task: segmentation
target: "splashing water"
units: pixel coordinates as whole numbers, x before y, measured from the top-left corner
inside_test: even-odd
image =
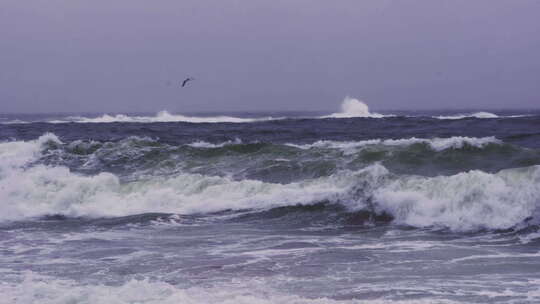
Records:
[[[370,113],[369,108],[365,103],[355,98],[346,97],[343,101],[341,105],[341,112],[331,114],[322,118],[348,118],[359,117],[380,118],[384,117],[386,116],[381,114],[375,113]]]

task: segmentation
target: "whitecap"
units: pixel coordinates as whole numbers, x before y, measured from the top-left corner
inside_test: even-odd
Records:
[[[188,116],[177,114],[172,114],[167,111],[160,111],[154,116],[133,116],[122,114],[113,115],[105,114],[101,116],[93,118],[78,116],[67,117],[66,119],[48,121],[51,123],[64,123],[68,122],[85,123],[112,123],[116,122],[133,123],[144,123],[167,122],[178,122],[201,123],[247,123],[252,122],[273,120],[282,118],[267,117],[251,118],[243,118],[228,116],[213,116],[206,117]]]
[[[499,116],[495,114],[488,112],[475,112],[477,113],[464,114],[460,114],[444,116],[436,116],[433,118],[441,119],[445,119],[454,120],[468,118],[475,118],[486,119],[499,118]]]
[[[238,138],[235,138],[235,140],[231,140],[215,144],[200,140],[201,141],[196,141],[192,143],[191,143],[187,145],[196,148],[220,148],[229,145],[235,145],[242,144],[242,140]]]
[[[478,148],[482,148],[490,144],[503,144],[503,142],[493,136],[478,138],[472,137],[454,136],[456,137],[442,138],[436,138],[428,139],[411,137],[413,138],[397,139],[373,139],[357,141],[340,141],[322,140],[309,144],[299,144],[287,143],[286,145],[302,149],[322,148],[333,149],[339,149],[343,151],[347,154],[351,154],[357,152],[359,148],[376,145],[389,146],[408,146],[420,143],[426,144],[435,151],[441,151],[449,149],[461,149],[466,145]]]
[[[353,118],[357,117],[370,118],[377,118],[390,117],[394,115],[385,115],[377,113],[371,113],[366,103],[355,98],[347,97],[343,101],[341,105],[341,112],[331,114],[326,116],[322,116],[321,118]]]
[[[62,166],[27,165],[40,157],[43,148],[52,143],[61,143],[55,135],[49,133],[33,141],[0,143],[0,207],[3,211],[0,220],[14,220],[50,214],[96,217],[122,216],[152,212],[183,214],[206,213],[227,210],[260,210],[282,206],[314,204],[323,201],[339,203],[354,210],[368,208],[365,202],[369,201],[373,212],[390,214],[396,222],[416,227],[440,226],[457,231],[473,231],[481,229],[507,229],[520,224],[536,214],[540,197],[540,166],[502,170],[496,173],[488,173],[476,170],[448,176],[427,177],[411,175],[395,175],[378,163],[356,171],[342,170],[328,176],[285,184],[271,183],[247,179],[239,180],[223,177],[183,173],[173,176],[151,176],[144,179],[123,183],[116,175],[104,172],[89,176],[79,175]],[[453,141],[443,142],[439,146],[444,147],[455,145]]]

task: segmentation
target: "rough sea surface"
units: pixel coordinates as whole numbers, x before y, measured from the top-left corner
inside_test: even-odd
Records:
[[[456,111],[371,113],[359,100],[347,99],[340,113],[244,113],[216,115],[176,115],[164,111],[157,114],[113,115],[92,114],[0,115],[0,303],[473,303],[540,303],[540,111]]]

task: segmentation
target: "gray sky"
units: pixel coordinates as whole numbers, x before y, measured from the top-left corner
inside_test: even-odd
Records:
[[[364,100],[373,109],[488,108],[540,107],[540,0],[424,0],[420,1],[358,0],[100,0],[0,0],[0,112],[49,112],[62,111],[129,112],[168,110],[172,112],[280,110],[337,110],[342,99],[347,95]],[[198,78],[184,89],[179,88],[178,82],[188,75]]]

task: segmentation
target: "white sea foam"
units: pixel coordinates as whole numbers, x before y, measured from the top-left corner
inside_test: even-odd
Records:
[[[109,173],[103,173],[93,176],[80,176],[72,173],[65,167],[56,167],[36,166],[25,170],[15,172],[0,181],[2,205],[4,210],[1,216],[4,219],[16,219],[25,217],[59,213],[71,216],[119,216],[149,212],[166,212],[183,214],[218,211],[226,209],[265,208],[294,204],[306,204],[327,199],[344,192],[344,186],[323,179],[283,185],[250,180],[234,181],[227,178],[190,174],[184,174],[169,178],[155,178],[150,180],[121,184],[116,176]]]
[[[514,115],[500,116],[493,113],[487,112],[474,112],[476,113],[460,114],[451,115],[433,116],[433,118],[434,118],[446,120],[455,120],[467,118],[492,119],[495,118],[515,118],[528,117],[532,115]]]
[[[460,114],[444,116],[436,116],[433,118],[442,119],[454,119],[473,118],[499,118],[499,116],[495,114],[488,112],[475,112],[477,113],[464,114]]]
[[[178,122],[201,123],[243,123],[281,119],[283,118],[264,117],[256,118],[243,118],[227,116],[202,117],[179,115],[181,114],[171,114],[166,111],[160,111],[154,116],[131,116],[123,114],[111,115],[107,114],[94,118],[83,117],[79,116],[69,117],[65,119],[49,121],[51,123],[64,123],[68,122],[87,123],[109,123],[118,122],[141,123],[164,122]]]
[[[320,118],[351,118],[358,117],[375,118],[379,118],[388,117],[394,115],[384,115],[376,113],[371,113],[368,106],[363,102],[357,99],[349,97],[346,97],[343,101],[341,105],[341,112],[335,113]]]
[[[30,122],[17,119],[13,120],[0,122],[0,124],[27,124],[32,122]]]
[[[51,133],[46,133],[36,140],[24,142],[25,141],[13,141],[0,143],[0,177],[2,177],[2,173],[7,173],[6,170],[13,170],[14,168],[18,168],[24,165],[30,161],[38,157],[41,153],[42,148],[45,143],[50,142],[61,143],[57,136]]]
[[[231,140],[216,144],[211,143],[204,141],[197,141],[187,145],[189,146],[197,148],[220,148],[229,145],[237,145],[242,143],[242,140],[238,138],[234,138],[236,139],[232,141]]]
[[[341,176],[330,177],[282,185],[251,180],[235,181],[229,178],[194,174],[182,174],[172,177],[155,177],[151,179],[122,184],[117,176],[109,173],[102,173],[91,176],[83,176],[70,172],[69,168],[37,165],[24,169],[24,165],[38,158],[42,143],[52,138],[58,140],[52,135],[48,134],[35,141],[29,142],[16,142],[0,144],[0,159],[3,165],[0,177],[0,205],[3,210],[0,219],[10,220],[56,213],[72,216],[119,216],[149,212],[192,213],[219,211],[225,209],[265,208],[293,204],[305,204],[332,198],[343,193],[350,183]]]
[[[24,280],[18,284],[5,284],[0,285],[1,296],[0,303],[60,303],[113,303],[117,304],[124,303],[165,303],[184,303],[191,304],[204,303],[244,304],[294,303],[348,303],[325,299],[310,299],[297,296],[282,294],[276,291],[269,295],[270,290],[258,290],[237,284],[233,284],[229,286],[209,288],[180,288],[165,282],[145,280],[131,280],[119,286],[93,285],[82,285],[70,280],[61,280],[32,273],[26,273]]]
[[[532,253],[519,253],[502,253],[498,254],[478,255],[473,255],[460,258],[456,258],[449,261],[451,263],[456,263],[465,261],[486,260],[495,260],[500,259],[504,260],[511,259],[515,259],[520,258],[518,259],[529,258],[534,258],[535,262],[537,260],[536,258],[540,257],[540,252]]]
[[[323,201],[339,202],[353,209],[363,209],[367,198],[371,198],[372,206],[376,211],[390,213],[397,222],[417,227],[439,226],[458,231],[485,229],[505,229],[519,224],[534,215],[540,203],[540,166],[503,170],[494,174],[477,171],[465,172],[450,176],[431,177],[394,175],[381,165],[376,164],[355,172],[343,170],[330,176],[286,184],[267,183],[254,180],[234,180],[226,177],[208,176],[196,174],[181,174],[170,177],[155,177],[122,184],[118,177],[107,172],[91,176],[84,176],[70,172],[69,168],[40,165],[26,166],[38,157],[44,143],[59,142],[58,138],[52,134],[46,134],[37,140],[29,142],[9,142],[0,144],[0,220],[13,220],[49,214],[62,214],[70,216],[121,216],[151,212],[162,212],[184,214],[202,213],[233,209],[260,209],[299,204],[310,204]]]
[[[377,203],[376,208],[380,211],[384,211],[394,216],[396,221],[416,227],[439,226],[449,228],[456,231],[466,231],[482,229],[506,229],[521,223],[534,214],[540,206],[540,165],[531,167],[503,170],[495,174],[491,174],[476,170],[460,173],[452,176],[426,177],[413,176],[402,177],[374,190],[373,197]]]
[[[21,282],[15,283],[0,283],[0,290],[1,296],[0,303],[16,303],[25,304],[29,303],[58,304],[78,303],[85,304],[95,303],[112,304],[131,303],[164,304],[183,303],[187,304],[212,303],[235,304],[270,304],[279,303],[302,304],[336,304],[359,303],[356,299],[338,300],[323,297],[315,298],[310,298],[288,293],[272,286],[273,282],[262,279],[240,279],[207,287],[194,287],[184,288],[161,281],[145,279],[139,280],[133,279],[118,285],[92,284],[81,284],[72,280],[62,279],[41,275],[29,271],[24,273]],[[392,303],[397,304],[458,303],[453,301],[436,298],[428,298],[407,300],[380,299],[363,299],[361,303],[370,304],[377,304]],[[287,278],[279,278],[279,280],[287,280]],[[381,291],[389,291],[387,287]],[[368,292],[372,289],[366,286]]]
[[[530,233],[526,235],[519,236],[519,240],[524,244],[526,244],[534,241],[538,241],[540,238],[540,231],[538,231],[536,232]]]
[[[420,143],[426,144],[436,151],[441,151],[449,149],[461,149],[466,145],[481,148],[489,144],[501,144],[503,142],[492,136],[479,138],[456,136],[455,137],[426,139],[413,137],[406,139],[375,139],[359,141],[338,141],[322,140],[309,144],[287,144],[287,145],[302,149],[320,148],[335,149],[340,149],[347,153],[355,153],[359,148],[376,145],[391,146],[407,146]]]

